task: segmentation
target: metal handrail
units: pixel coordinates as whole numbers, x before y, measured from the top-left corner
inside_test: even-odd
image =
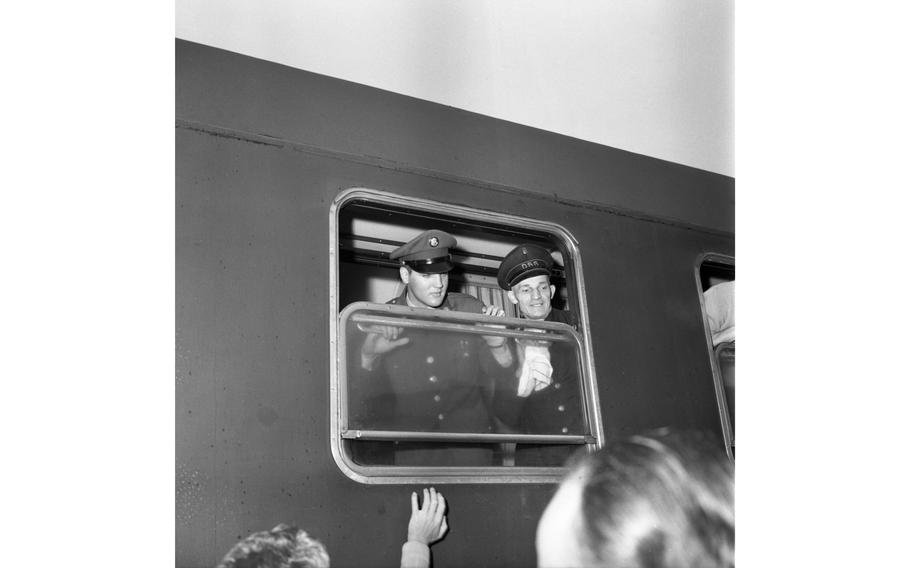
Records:
[[[591,444],[596,442],[595,437],[588,435],[541,435],[496,433],[428,432],[344,429],[341,433],[342,439],[363,440],[404,441],[473,442],[504,443],[570,444]]]
[[[540,340],[563,342],[574,342],[574,337],[550,333],[543,334],[539,331],[533,330],[515,330],[499,328],[482,327],[472,324],[464,324],[458,323],[408,319],[358,313],[350,316],[350,320],[356,324],[366,324],[383,325],[402,328],[416,328],[440,331],[461,332],[479,335],[493,335],[505,337]],[[367,333],[368,329],[358,328]]]

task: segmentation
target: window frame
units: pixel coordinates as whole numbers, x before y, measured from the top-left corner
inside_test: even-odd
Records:
[[[735,271],[735,257],[720,253],[708,252],[700,255],[695,261],[694,274],[703,323],[706,349],[711,369],[725,449],[730,459],[734,459],[735,436],[726,397],[724,381],[713,343],[704,297],[704,288],[702,284],[702,268],[705,263],[721,265]]]
[[[479,483],[558,483],[567,470],[563,467],[528,467],[506,466],[484,467],[432,467],[366,466],[355,463],[345,451],[344,436],[351,438],[351,432],[342,432],[342,424],[346,425],[346,377],[341,377],[346,357],[342,323],[342,312],[339,308],[340,248],[338,229],[340,211],[354,200],[363,200],[407,209],[416,213],[431,213],[465,220],[489,223],[505,228],[528,229],[545,234],[562,245],[566,256],[566,285],[576,307],[577,331],[571,330],[579,344],[580,381],[586,403],[587,426],[593,439],[584,444],[590,452],[603,446],[604,437],[591,342],[581,256],[578,247],[578,242],[570,232],[558,224],[519,216],[483,210],[362,187],[353,187],[341,191],[330,206],[329,264],[330,398],[330,445],[334,461],[344,475],[355,481],[366,484]],[[465,321],[482,322],[479,315],[463,314]],[[351,304],[381,305],[368,302],[356,302]],[[519,434],[508,438],[520,441]],[[565,325],[549,322],[542,322],[551,325]],[[570,265],[572,278],[568,277]]]
[[[339,331],[346,328],[349,321],[427,330],[453,332],[484,336],[493,335],[510,338],[541,339],[540,335],[526,329],[532,329],[556,332],[556,335],[547,335],[546,340],[575,344],[579,363],[583,360],[584,349],[580,335],[569,325],[559,322],[538,321],[507,317],[480,317],[474,313],[439,310],[427,310],[406,306],[360,301],[348,304],[339,315]],[[594,444],[596,438],[589,434],[505,434],[483,433],[394,431],[350,427],[346,409],[344,405],[339,408],[340,434],[343,439],[354,439],[392,441],[452,441],[506,443],[510,442],[529,443],[580,444]],[[339,353],[347,353],[347,335],[339,333]],[[346,398],[347,383],[339,381],[342,403]],[[591,402],[585,398],[585,418],[591,413]],[[339,361],[339,369],[345,368],[349,358],[341,357]],[[369,315],[358,313],[364,311],[380,312],[385,315]],[[507,326],[503,330],[497,326]],[[407,319],[413,316],[417,319]]]

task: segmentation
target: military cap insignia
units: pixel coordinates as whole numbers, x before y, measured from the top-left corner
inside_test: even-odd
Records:
[[[419,272],[426,273],[438,273],[450,271],[453,266],[450,250],[456,246],[457,242],[453,236],[441,230],[431,229],[418,235],[408,242],[403,244],[389,254],[389,258],[393,260],[398,259],[404,264]]]

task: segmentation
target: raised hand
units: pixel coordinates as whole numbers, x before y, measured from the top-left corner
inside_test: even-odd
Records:
[[[484,305],[481,312],[485,315],[495,317],[502,317],[505,315],[505,311],[497,306],[493,305]]]
[[[494,317],[504,317],[505,313],[503,309],[493,305],[484,305],[482,309],[482,313],[487,316]],[[488,346],[495,349],[503,346],[506,342],[506,338],[501,336],[497,336],[482,336]],[[497,325],[492,327],[504,328],[506,327]]]
[[[404,329],[399,327],[378,325],[368,326],[358,325],[359,330],[368,333],[361,349],[361,360],[363,368],[368,370],[372,369],[377,358],[381,355],[408,343],[411,339],[407,337],[399,337]]]
[[[446,503],[442,494],[436,492],[435,488],[425,489],[423,491],[423,508],[418,507],[418,497],[416,492],[411,493],[411,505],[412,511],[408,526],[408,541],[415,541],[429,546],[442,538],[448,529],[445,513]]]

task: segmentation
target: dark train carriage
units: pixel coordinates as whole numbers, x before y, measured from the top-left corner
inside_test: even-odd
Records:
[[[474,469],[398,469],[359,462],[347,454],[367,428],[353,428],[346,411],[346,317],[387,300],[397,284],[388,252],[422,227],[445,228],[460,238],[452,287],[508,308],[495,284],[495,267],[509,246],[528,240],[545,243],[561,256],[560,303],[580,316],[577,332],[571,338],[585,382],[585,432],[549,441],[594,448],[607,437],[660,426],[712,430],[730,446],[733,432],[721,374],[730,359],[713,356],[701,293],[715,282],[733,279],[733,179],[178,40],[176,109],[177,283],[177,566],[211,566],[241,536],[285,522],[300,524],[327,545],[334,566],[395,566],[405,536],[411,490],[432,484],[443,490],[450,504],[448,536],[433,548],[435,566],[531,566],[536,562],[533,544],[536,522],[555,487],[559,468],[516,468],[509,460],[510,439],[485,440],[499,448],[497,467]],[[463,328],[481,321],[441,322]],[[435,441],[456,444],[448,432]]]

